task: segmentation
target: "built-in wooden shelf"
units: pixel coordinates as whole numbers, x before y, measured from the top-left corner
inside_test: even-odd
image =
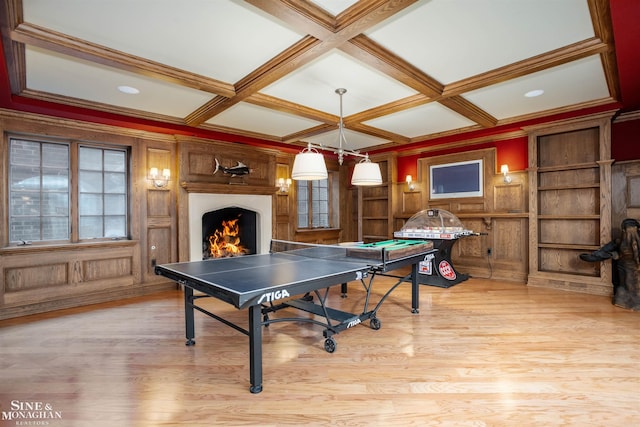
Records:
[[[571,163],[561,164],[555,164],[552,166],[542,166],[534,167],[539,173],[561,171],[571,171],[575,170],[584,169],[596,168],[599,166],[597,162],[592,162]]]
[[[546,186],[539,186],[537,191],[543,191],[564,190],[572,190],[581,189],[596,188],[600,188],[600,183],[586,183],[584,184],[570,184],[566,185]]]
[[[381,185],[360,187],[358,190],[358,209],[357,213],[358,223],[358,240],[368,241],[375,240],[384,240],[393,236],[393,190],[392,177],[396,176],[395,161],[388,155],[375,158],[375,162],[380,166],[383,183]]]
[[[584,215],[537,215],[537,220],[598,220],[601,218],[600,215],[590,214],[586,214]]]
[[[566,244],[553,243],[538,243],[538,248],[550,248],[557,249],[574,250],[578,250],[587,252],[591,252],[597,250],[600,246],[592,245]]]
[[[608,112],[577,120],[570,120],[549,126],[531,127],[529,134],[529,236],[529,267],[528,282],[530,286],[547,287],[610,296],[613,290],[610,261],[591,263],[581,260],[578,254],[592,252],[611,240],[611,175],[610,120],[613,113]]]

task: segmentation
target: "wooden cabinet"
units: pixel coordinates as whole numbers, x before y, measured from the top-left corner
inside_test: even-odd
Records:
[[[379,164],[383,181],[381,185],[377,186],[363,186],[358,188],[358,240],[366,242],[371,242],[389,239],[393,237],[393,181],[393,177],[395,177],[395,159],[388,157],[371,160]]]
[[[528,285],[561,289],[600,295],[612,295],[611,262],[589,263],[578,258],[581,253],[590,253],[611,240],[611,198],[610,113],[535,129],[529,128],[529,262]]]

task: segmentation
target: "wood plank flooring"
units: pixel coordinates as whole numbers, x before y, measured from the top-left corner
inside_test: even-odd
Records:
[[[608,298],[472,278],[450,289],[421,286],[420,314],[410,314],[410,285],[401,285],[380,308],[381,330],[374,330],[364,323],[335,336],[338,348],[332,355],[323,350],[322,327],[301,323],[274,323],[264,330],[264,391],[258,395],[248,392],[248,337],[196,312],[196,346],[185,347],[182,290],[169,291],[147,297],[2,321],[0,325],[0,409],[6,419],[14,406],[44,402],[53,413],[40,420],[50,426],[301,426],[614,426],[640,426],[640,314],[613,306]],[[331,289],[331,306],[348,310],[362,309],[363,293],[356,282],[350,286],[348,299],[339,298],[339,287]],[[202,305],[245,325],[247,313],[208,298]],[[374,303],[392,280],[380,277],[374,285]],[[1,426],[33,425],[16,418],[0,421]]]

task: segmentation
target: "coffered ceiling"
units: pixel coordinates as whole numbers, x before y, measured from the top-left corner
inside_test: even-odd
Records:
[[[281,145],[312,143],[336,146],[340,103],[336,88],[347,88],[342,102],[348,149],[364,151],[405,145],[465,130],[482,129],[581,108],[607,104],[619,100],[619,84],[608,1],[598,0],[246,0],[7,0],[0,21],[11,92],[15,95],[121,115],[128,117],[190,126],[276,142]],[[138,89],[134,95],[119,91],[122,86]],[[540,96],[526,97],[532,91],[544,91]]]

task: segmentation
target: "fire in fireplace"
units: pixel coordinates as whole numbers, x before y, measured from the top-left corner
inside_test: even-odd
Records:
[[[247,209],[236,207],[229,207],[205,213],[202,217],[203,245],[203,259],[238,256],[256,253],[257,239],[256,235],[257,219],[256,212]]]

